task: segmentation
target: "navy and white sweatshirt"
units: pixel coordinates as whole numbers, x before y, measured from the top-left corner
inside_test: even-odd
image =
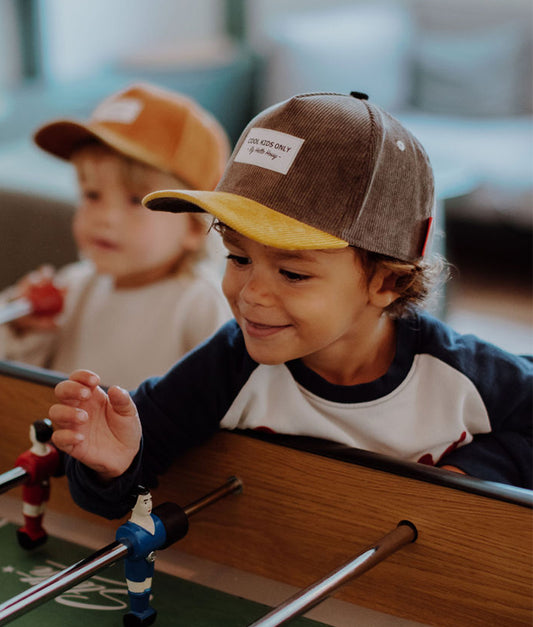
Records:
[[[126,497],[137,482],[152,486],[180,453],[208,438],[219,429],[262,429],[278,433],[311,436],[402,459],[434,465],[453,464],[474,477],[532,488],[532,419],[533,365],[531,358],[512,355],[471,335],[460,335],[443,323],[427,314],[420,313],[410,318],[397,321],[397,347],[394,360],[386,374],[373,382],[351,386],[340,386],[329,383],[297,360],[280,365],[262,365],[252,360],[246,350],[242,334],[235,321],[228,322],[211,338],[175,365],[165,376],[144,381],[133,395],[143,426],[143,448],[127,473],[104,488],[84,466],[69,457],[67,467],[73,498],[84,508],[112,519],[127,512]]]

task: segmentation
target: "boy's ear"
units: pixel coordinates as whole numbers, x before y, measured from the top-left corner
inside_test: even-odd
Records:
[[[207,231],[207,227],[206,223],[196,219],[189,214],[186,214],[188,219],[188,232],[184,244],[191,251],[196,251],[202,246],[205,240]]]
[[[372,277],[368,287],[370,302],[377,307],[383,309],[388,306],[397,299],[400,295],[397,289],[397,275],[392,271],[382,267],[378,267]]]

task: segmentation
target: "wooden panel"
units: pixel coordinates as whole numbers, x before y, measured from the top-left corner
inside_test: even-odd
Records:
[[[525,507],[291,449],[223,431],[206,444],[186,453],[162,479],[159,488],[153,491],[155,504],[169,500],[185,505],[224,482],[231,475],[237,475],[244,481],[244,494],[229,497],[194,517],[187,537],[179,545],[180,550],[298,586],[305,586],[343,563],[380,538],[402,519],[410,519],[419,529],[419,539],[334,595],[353,603],[433,625],[532,625],[532,549],[533,543],[532,510]],[[0,377],[0,422],[4,436],[0,452],[0,468],[8,469],[19,452],[27,448],[29,423],[45,414],[54,397],[50,388],[9,377]],[[76,508],[70,500],[64,480],[55,480],[50,508],[92,520],[96,518]],[[117,522],[99,521],[116,529]]]

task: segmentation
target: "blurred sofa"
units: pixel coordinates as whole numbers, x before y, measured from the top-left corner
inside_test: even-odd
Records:
[[[0,230],[1,236],[0,259],[0,290],[10,285],[19,278],[44,263],[48,263],[59,267],[77,259],[77,253],[70,229],[72,213],[72,204],[56,197],[46,197],[39,193],[31,193],[0,188]]]
[[[300,12],[267,25],[264,45],[265,69],[262,105],[268,105],[297,92],[334,91],[345,93],[354,90],[366,92],[374,102],[395,114],[424,143],[434,167],[439,198],[446,202],[446,219],[499,226],[506,225],[529,232],[533,227],[533,137],[532,96],[532,42],[533,4],[527,0],[400,0],[393,2],[361,2],[329,9]]]

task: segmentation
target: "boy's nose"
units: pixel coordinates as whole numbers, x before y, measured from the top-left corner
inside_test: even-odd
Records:
[[[97,222],[101,224],[101,225],[110,226],[114,225],[120,221],[121,217],[121,213],[118,207],[113,206],[109,205],[102,205],[94,215]]]
[[[273,300],[273,293],[264,277],[260,276],[258,272],[252,271],[243,285],[241,289],[241,297],[246,304],[267,306],[271,304]]]

